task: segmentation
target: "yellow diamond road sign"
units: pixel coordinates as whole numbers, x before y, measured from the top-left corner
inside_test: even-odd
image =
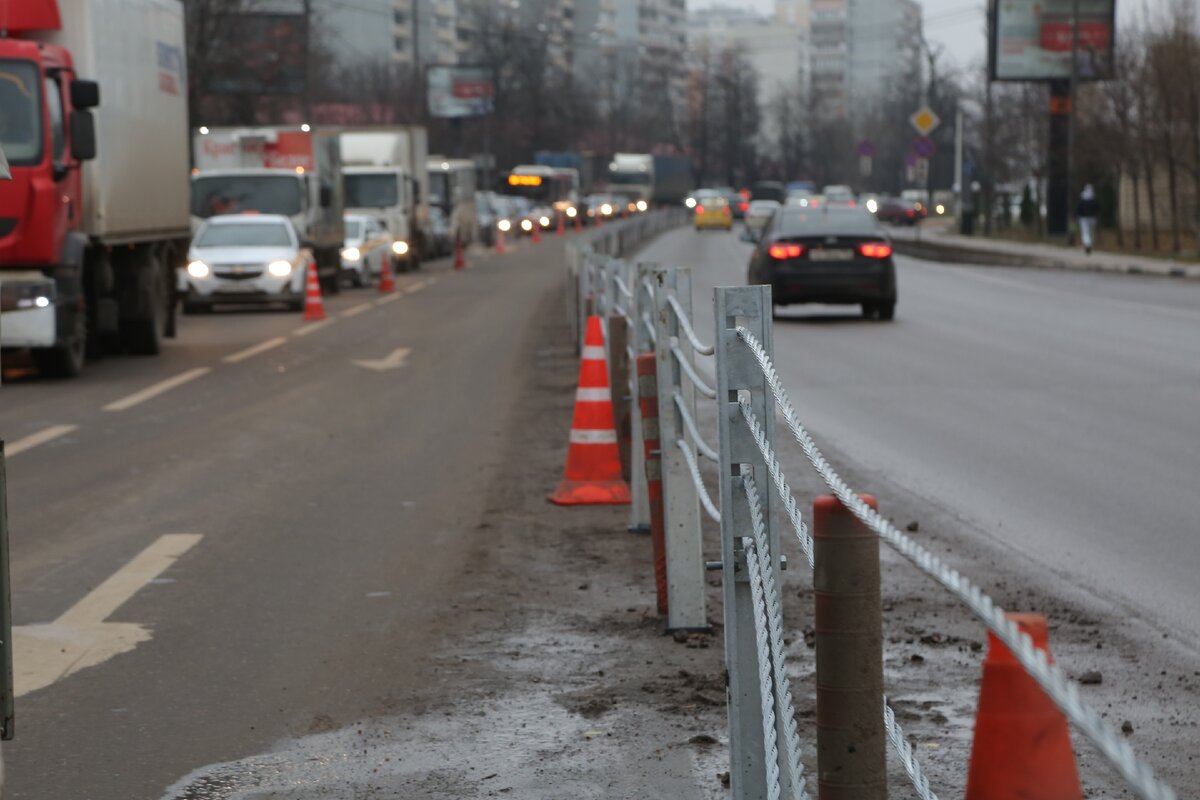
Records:
[[[910,123],[913,127],[920,135],[926,136],[940,125],[940,118],[927,106],[923,106],[914,113],[910,118]]]

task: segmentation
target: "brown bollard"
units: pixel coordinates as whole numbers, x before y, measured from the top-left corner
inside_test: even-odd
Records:
[[[813,511],[817,734],[819,800],[887,800],[886,735],[883,722],[882,618],[878,537],[830,495],[816,498]],[[877,500],[866,494],[859,497],[874,509]]]
[[[639,355],[636,363],[645,460],[645,469],[650,516],[653,562],[659,615],[665,616],[669,613],[668,597],[664,515],[661,469],[660,435],[658,414],[656,356],[652,353]]]
[[[608,318],[608,334],[610,381],[609,385],[612,398],[615,425],[622,475],[627,484],[631,479],[632,398],[630,394],[630,363],[628,349],[628,327],[626,318],[622,315],[613,315]]]

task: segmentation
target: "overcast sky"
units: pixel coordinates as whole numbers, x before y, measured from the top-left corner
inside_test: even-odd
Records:
[[[981,0],[917,0],[924,8],[926,33],[931,43],[941,45],[951,60],[964,67],[983,62],[986,55],[985,26],[985,3]],[[689,8],[701,8],[720,5],[755,9],[765,13],[774,8],[773,0],[689,0]],[[1122,21],[1144,7],[1155,9],[1167,7],[1168,0],[1116,0]]]

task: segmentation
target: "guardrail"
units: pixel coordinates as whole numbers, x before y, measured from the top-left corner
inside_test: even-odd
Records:
[[[800,419],[774,367],[770,286],[716,288],[714,298],[715,338],[707,345],[691,320],[691,271],[619,259],[637,239],[614,234],[601,253],[582,240],[572,256],[568,309],[579,332],[586,313],[594,313],[628,332],[621,361],[629,364],[645,353],[654,355],[658,419],[644,419],[632,403],[632,428],[659,442],[668,598],[667,630],[694,629],[706,626],[700,510],[720,526],[722,562],[706,566],[722,570],[730,732],[731,787],[734,800],[808,798],[784,644],[780,573],[787,568],[776,518],[785,518],[813,575],[818,618],[841,619],[844,628],[823,634],[818,624],[815,649],[818,716],[846,723],[818,726],[816,737],[821,778],[839,769],[847,798],[886,798],[886,747],[890,743],[921,800],[937,799],[883,692],[878,543],[886,543],[969,609],[1142,800],[1174,800],[1175,794],[1134,753],[1128,742],[1079,696],[1078,689],[1002,608],[971,581],[880,516],[871,498],[857,494],[831,466]],[[806,522],[778,458],[777,415],[832,495],[816,501],[813,528]],[[649,526],[645,451],[633,446],[630,451],[633,498],[630,527]],[[715,447],[704,440],[697,419],[696,395],[712,401],[719,441]],[[706,461],[714,464],[719,503],[713,501],[701,468]],[[637,376],[620,374],[611,383],[637,396]]]

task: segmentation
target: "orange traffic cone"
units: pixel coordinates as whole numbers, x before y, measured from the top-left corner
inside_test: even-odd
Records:
[[[306,280],[306,289],[303,320],[308,321],[318,321],[326,319],[326,315],[323,303],[319,278],[315,261],[311,261],[309,265]]]
[[[556,234],[560,236],[565,235],[565,222],[564,215],[560,212],[557,216]]]
[[[392,267],[392,259],[390,255],[386,255],[382,263],[378,289],[381,294],[391,293],[395,291],[395,284]]]
[[[504,232],[498,230],[496,234],[495,245],[495,252],[498,254],[503,254],[506,252]]]
[[[564,478],[548,500],[560,505],[593,504],[628,504],[630,500],[629,488],[622,477],[601,327],[599,316],[588,317]]]
[[[454,266],[454,270],[463,270],[466,266],[464,249],[461,241],[456,241],[455,245]]]
[[[988,651],[985,660],[965,797],[969,800],[1080,800],[1081,789],[1066,720],[1063,714],[1000,641],[989,633]],[[1049,654],[1046,618],[1036,614],[1009,614],[1011,619],[1030,635],[1035,646]]]
[[[541,239],[540,230],[541,229],[540,220],[533,220],[532,239],[533,244],[540,243]]]

